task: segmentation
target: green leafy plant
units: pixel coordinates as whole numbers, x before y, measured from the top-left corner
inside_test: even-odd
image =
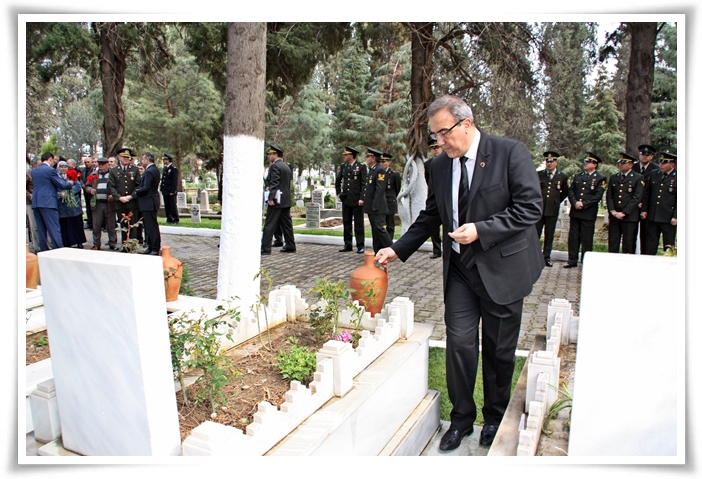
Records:
[[[121,244],[124,250],[130,253],[136,253],[140,244],[137,238],[129,238],[129,233],[132,228],[138,228],[142,223],[141,217],[139,220],[132,224],[132,220],[133,212],[131,211],[125,215],[123,212],[120,224],[116,229],[116,234],[126,233],[127,239]]]
[[[227,301],[229,307],[218,306],[217,311],[224,313],[214,318],[209,318],[203,309],[199,317],[193,317],[187,312],[169,318],[169,326],[172,364],[173,370],[180,383],[185,404],[189,402],[183,380],[183,372],[192,369],[198,369],[203,372],[196,382],[200,387],[195,393],[193,399],[195,403],[209,402],[213,412],[226,398],[222,390],[234,374],[231,360],[225,356],[221,348],[220,339],[222,335],[231,341],[230,333],[222,333],[221,329],[228,327],[230,323],[225,318],[236,321],[240,320],[240,310],[231,308],[231,301]]]
[[[33,342],[34,346],[40,348],[44,347],[48,345],[48,337],[44,335],[34,339]]]
[[[183,264],[182,275],[180,288],[179,290],[179,294],[187,296],[195,296],[195,290],[190,286],[191,278],[188,267],[184,262]]]
[[[298,340],[293,337],[289,337],[285,343],[291,346],[289,351],[281,350],[276,358],[276,364],[281,373],[284,378],[291,381],[296,380],[306,385],[308,384],[311,377],[316,368],[316,354],[307,347],[298,345]]]
[[[332,337],[338,333],[338,321],[341,307],[350,303],[351,294],[351,290],[347,288],[342,281],[334,282],[330,281],[327,277],[315,279],[315,286],[309,290],[316,293],[319,300],[323,300],[323,305],[312,309],[309,315],[310,320],[310,324],[314,331],[315,337],[320,340]]]
[[[553,433],[548,428],[551,420],[563,409],[570,408],[568,419],[564,421],[563,426],[569,426],[572,414],[572,394],[564,380],[563,382],[562,380],[560,388],[557,389],[553,386],[549,384],[549,387],[557,390],[558,394],[558,398],[554,402],[545,417],[542,427],[542,432],[548,436],[549,436]]]

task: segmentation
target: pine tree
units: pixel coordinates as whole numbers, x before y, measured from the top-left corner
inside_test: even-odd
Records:
[[[660,40],[656,50],[657,62],[654,77],[653,93],[651,111],[651,144],[661,151],[677,152],[677,28],[670,24],[664,24],[659,36]]]

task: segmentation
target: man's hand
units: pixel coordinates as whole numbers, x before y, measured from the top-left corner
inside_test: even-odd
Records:
[[[386,247],[378,251],[375,256],[375,260],[380,264],[387,267],[388,263],[393,261],[397,259],[398,257],[394,250],[390,247]]]
[[[671,218],[671,225],[676,226],[677,226],[677,218],[673,218],[672,220]]]
[[[470,244],[478,239],[478,234],[477,229],[474,223],[466,223],[461,226],[453,232],[449,232],[448,235],[455,241],[460,244]]]
[[[120,196],[119,199],[119,201],[123,203],[126,203],[130,200],[125,196]]]
[[[270,206],[274,206],[275,204],[276,203],[272,200],[268,200],[267,203]]]
[[[641,212],[640,216],[642,219],[646,219],[647,217],[647,212]]]
[[[579,210],[582,209],[583,209],[583,202],[581,201],[577,201],[575,204],[575,208]]]
[[[359,206],[363,206],[364,205],[364,201],[363,200],[359,200],[358,203]]]

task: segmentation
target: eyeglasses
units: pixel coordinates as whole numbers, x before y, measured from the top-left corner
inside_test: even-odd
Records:
[[[548,159],[544,161],[547,163],[551,163],[557,161],[553,159]]]
[[[453,129],[464,121],[465,121],[465,118],[464,118],[455,123],[452,127],[447,129],[445,128],[429,135],[432,140],[436,140],[439,136],[444,137],[446,137]]]
[[[596,163],[593,160],[589,159],[585,159],[584,162],[587,163]]]
[[[648,156],[653,156],[654,154],[653,152],[643,151],[639,151],[640,156],[641,155]]]
[[[432,150],[437,149],[441,149],[441,147],[437,145],[435,146],[430,147]]]

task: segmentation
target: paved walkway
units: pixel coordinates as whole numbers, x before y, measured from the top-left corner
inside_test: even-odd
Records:
[[[363,264],[363,256],[354,252],[338,253],[342,243],[341,237],[320,237],[320,241],[331,242],[336,244],[318,244],[298,242],[296,254],[279,253],[279,248],[274,248],[271,256],[262,256],[261,263],[273,279],[273,287],[292,284],[300,289],[304,298],[310,303],[315,301],[314,293],[310,293],[316,278],[327,277],[331,280],[341,280],[347,283],[352,271]],[[431,339],[440,341],[445,340],[445,333],[442,282],[442,259],[429,259],[429,252],[418,251],[405,263],[397,261],[390,264],[387,301],[399,296],[408,296],[415,304],[415,321],[434,324],[434,332]],[[574,304],[574,314],[578,314],[580,291],[581,268],[562,269],[566,253],[553,252],[554,267],[544,269],[532,292],[525,300],[518,349],[528,351],[531,347],[536,333],[545,330],[548,302],[554,298],[564,298]],[[162,245],[169,245],[173,256],[187,263],[191,278],[190,285],[197,296],[216,299],[219,249],[219,236],[197,236],[189,234],[186,228],[162,228]]]

